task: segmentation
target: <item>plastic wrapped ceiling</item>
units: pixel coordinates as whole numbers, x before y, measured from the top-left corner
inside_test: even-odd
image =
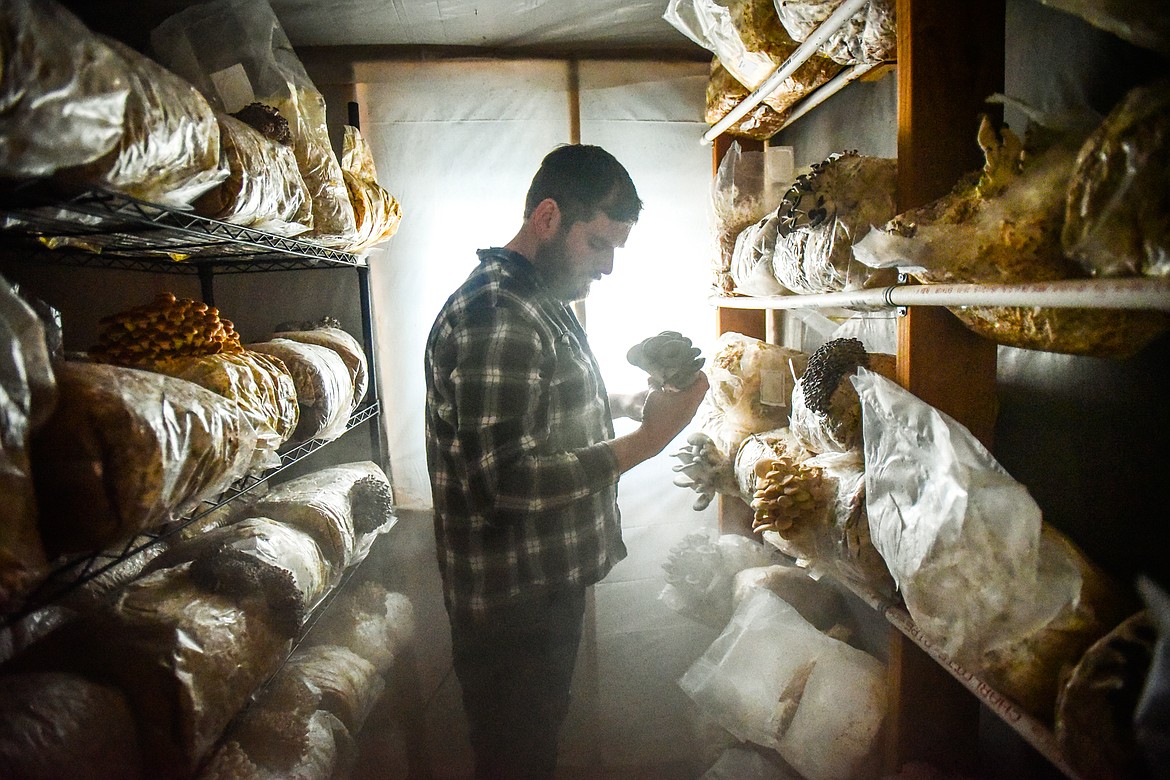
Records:
[[[360,0],[337,0],[307,3],[302,0],[271,0],[272,4],[291,40],[298,46],[341,45],[349,44],[478,46],[487,49],[530,47],[596,52],[605,50],[641,48],[659,51],[694,52],[694,46],[662,19],[662,0],[591,0],[587,3],[575,3],[570,0],[435,0],[431,2]]]

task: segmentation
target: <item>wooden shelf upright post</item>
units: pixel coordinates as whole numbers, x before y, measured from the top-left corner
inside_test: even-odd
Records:
[[[992,111],[985,98],[1003,89],[1005,0],[960,5],[940,0],[897,0],[898,38],[898,208],[900,212],[928,202],[948,192],[963,174],[982,167],[982,155],[975,138],[980,115]],[[887,771],[896,771],[909,760],[927,761],[947,771],[968,772],[976,768],[979,703],[954,677],[898,631],[890,630],[890,703],[885,760]],[[912,393],[966,425],[984,444],[991,445],[996,411],[996,346],[969,331],[944,307],[912,307],[898,322],[898,381]]]
[[[980,116],[987,113],[1000,120],[1002,110],[985,100],[1003,89],[1005,0],[958,5],[941,0],[898,0],[898,64],[897,205],[900,213],[945,195],[963,175],[982,167],[983,156],[975,138]],[[944,307],[912,307],[899,323],[898,381],[912,393],[966,425],[986,446],[992,443],[996,410],[995,377],[996,348],[994,343],[973,334]]]

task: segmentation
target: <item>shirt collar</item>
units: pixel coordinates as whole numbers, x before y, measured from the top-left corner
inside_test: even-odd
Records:
[[[477,254],[481,263],[493,257],[497,257],[505,260],[512,264],[517,264],[532,273],[536,273],[536,268],[528,258],[521,254],[505,247],[491,247],[477,250]]]
[[[503,247],[491,247],[477,250],[477,254],[481,264],[491,259],[496,258],[502,260],[508,270],[522,277],[530,279],[536,287],[560,305],[568,307],[570,305],[551,292],[551,288],[540,269],[527,257],[513,250]]]

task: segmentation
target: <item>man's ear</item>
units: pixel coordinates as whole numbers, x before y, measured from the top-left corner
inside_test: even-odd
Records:
[[[532,213],[530,221],[538,236],[542,240],[548,240],[555,236],[560,227],[562,216],[558,205],[553,198],[545,198],[536,207]]]

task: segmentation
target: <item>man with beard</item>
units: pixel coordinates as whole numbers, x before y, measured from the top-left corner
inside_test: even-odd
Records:
[[[454,667],[462,688],[478,778],[553,777],[558,733],[568,708],[571,677],[581,634],[586,587],[600,580],[625,556],[616,498],[619,475],[660,452],[690,422],[708,386],[704,375],[683,391],[652,386],[629,415],[642,422],[634,432],[615,438],[610,400],[585,334],[568,304],[585,296],[592,282],[613,271],[615,249],[623,246],[643,206],[628,173],[612,155],[597,146],[566,145],[549,152],[529,186],[521,229],[505,247],[479,250],[479,265],[447,301],[433,325],[426,347],[426,434],[439,564],[452,631]]]

